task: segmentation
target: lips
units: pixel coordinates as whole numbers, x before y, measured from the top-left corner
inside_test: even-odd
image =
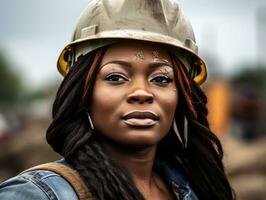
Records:
[[[122,118],[126,124],[133,126],[139,126],[143,127],[147,126],[151,126],[155,124],[156,124],[159,119],[158,115],[150,111],[131,111],[125,114],[124,114]]]

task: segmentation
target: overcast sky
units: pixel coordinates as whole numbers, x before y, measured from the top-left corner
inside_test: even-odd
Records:
[[[56,63],[57,57],[60,51],[70,39],[77,19],[80,13],[90,0],[48,0],[44,1],[32,0],[2,0],[0,4],[0,48],[11,58],[16,65],[18,70],[27,78],[27,82],[33,85],[41,85],[49,81],[60,77],[56,69]],[[244,63],[256,62],[257,56],[256,29],[256,12],[258,8],[266,5],[265,0],[198,0],[180,0],[185,13],[192,23],[200,51],[203,56],[212,55],[217,59],[217,63],[220,63],[221,71],[228,74],[233,72],[239,69],[237,67]]]

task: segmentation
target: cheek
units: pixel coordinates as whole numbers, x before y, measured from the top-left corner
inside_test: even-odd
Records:
[[[115,88],[111,88],[106,84],[103,83],[99,81],[99,82],[96,81],[93,91],[92,106],[92,112],[93,118],[97,121],[99,120],[103,121],[103,119],[112,118],[112,117],[115,113],[116,110],[120,104],[123,96],[122,91],[118,90],[115,90]]]
[[[96,82],[94,87],[93,90],[93,107],[97,106],[97,105],[105,102],[109,99],[110,100],[113,100],[109,98],[112,98],[111,92],[108,88],[104,87],[104,85],[100,83]],[[103,105],[105,105],[104,103]]]
[[[162,106],[163,112],[170,113],[174,113],[178,102],[178,94],[176,89],[174,88],[172,89],[170,89],[164,92],[161,91],[161,92],[157,94],[158,100],[161,106]]]
[[[162,123],[164,128],[168,129],[171,127],[172,123],[175,113],[178,101],[178,94],[176,89],[174,87],[173,89],[158,93],[157,96],[158,101],[161,108],[162,118]]]

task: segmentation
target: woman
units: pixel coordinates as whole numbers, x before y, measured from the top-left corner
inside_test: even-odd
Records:
[[[164,200],[177,199],[233,199],[232,191],[224,172],[222,161],[222,148],[219,141],[209,128],[207,120],[206,98],[199,86],[206,78],[205,64],[198,55],[193,33],[190,25],[183,15],[177,3],[169,0],[153,1],[145,0],[125,1],[98,0],[92,2],[81,16],[73,37],[73,41],[65,47],[59,58],[58,65],[59,70],[65,77],[58,91],[53,108],[53,121],[47,131],[47,140],[54,150],[63,156],[64,160],[60,162],[77,171],[83,180],[92,195],[91,199],[125,200],[158,199]],[[70,184],[61,177],[52,172],[38,170],[30,173],[25,173],[4,183],[0,187],[0,199],[13,199],[18,195],[23,199],[78,199]]]

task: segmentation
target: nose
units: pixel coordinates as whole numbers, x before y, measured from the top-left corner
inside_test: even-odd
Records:
[[[130,94],[128,95],[127,100],[128,103],[137,103],[142,104],[146,103],[150,104],[153,103],[154,99],[153,95],[147,91],[143,89],[138,89],[136,90]]]

